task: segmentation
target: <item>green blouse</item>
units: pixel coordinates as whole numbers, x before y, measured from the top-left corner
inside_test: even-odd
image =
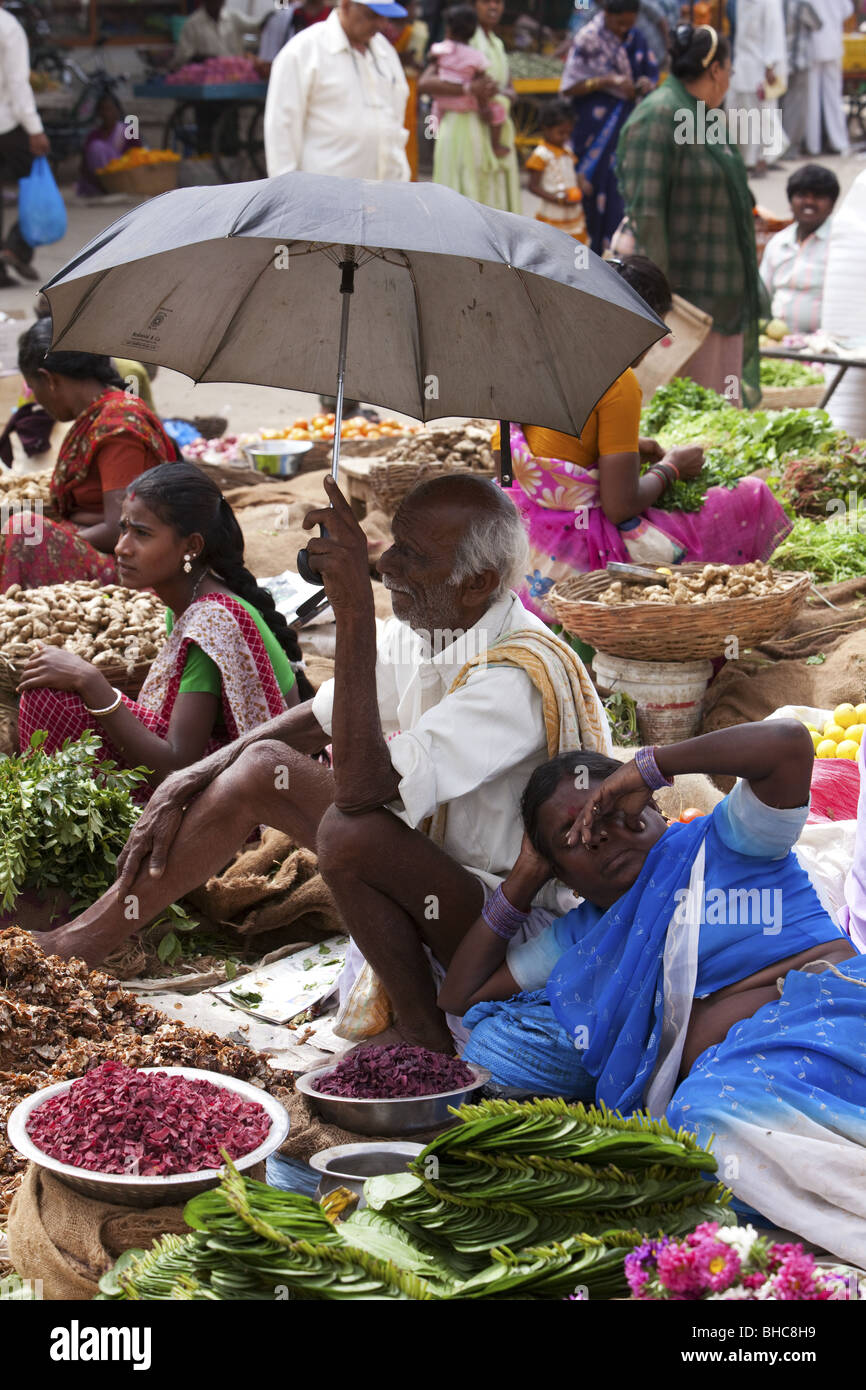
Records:
[[[209,693],[220,697],[222,681],[219,667],[197,644],[192,642],[188,650],[178,693]],[[244,599],[234,596],[252,617],[262,638],[280,690],[285,697],[295,683],[295,675],[288,657],[258,609]],[[166,625],[169,635],[173,627],[173,612],[166,609]]]

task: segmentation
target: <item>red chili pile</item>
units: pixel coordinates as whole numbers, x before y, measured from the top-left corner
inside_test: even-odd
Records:
[[[214,1083],[161,1072],[145,1073],[108,1060],[74,1082],[66,1091],[46,1100],[31,1112],[26,1127],[31,1142],[52,1158],[87,1170],[131,1176],[167,1176],[221,1167],[221,1148],[234,1160],[254,1150],[268,1135],[271,1123],[264,1107]]]
[[[460,1089],[475,1082],[474,1074],[463,1061],[417,1046],[397,1044],[381,1048],[365,1048],[352,1051],[328,1074],[317,1081],[316,1090],[322,1094],[355,1099],[389,1099],[426,1096]]]

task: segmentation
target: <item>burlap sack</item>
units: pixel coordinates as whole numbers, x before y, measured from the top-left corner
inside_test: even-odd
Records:
[[[310,941],[345,930],[331,895],[317,869],[317,859],[311,851],[296,848],[290,838],[273,829],[267,829],[260,844],[239,854],[228,868],[189,896],[191,903],[217,922],[229,923],[241,934],[250,936],[281,928],[287,941]]]
[[[23,1279],[42,1280],[43,1295],[46,1300],[88,1300],[98,1292],[98,1280],[126,1249],[149,1247],[157,1237],[167,1233],[186,1234],[182,1205],[135,1209],[89,1199],[66,1186],[51,1174],[31,1163],[13,1200],[8,1219],[7,1233],[10,1261]]]

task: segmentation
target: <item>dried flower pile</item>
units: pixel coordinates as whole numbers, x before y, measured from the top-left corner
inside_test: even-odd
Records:
[[[318,1080],[316,1088],[322,1094],[347,1098],[393,1099],[434,1095],[460,1089],[474,1083],[474,1074],[464,1062],[424,1048],[407,1044],[398,1044],[387,1047],[353,1050],[331,1072]]]
[[[270,1117],[261,1105],[203,1079],[193,1079],[175,1074],[138,1070],[107,1060],[71,1084],[67,1090],[49,1098],[31,1112],[25,1129],[34,1146],[56,1160],[91,1171],[132,1176],[166,1176],[222,1167],[222,1150],[235,1160],[246,1155],[265,1141],[271,1126]]]
[[[16,927],[0,931],[0,1217],[4,1216],[27,1163],[7,1142],[4,1121],[22,1098],[55,1082],[82,1076],[104,1061],[117,1061],[132,1067],[161,1066],[189,1066],[233,1076],[277,1093],[289,1083],[285,1075],[270,1068],[259,1052],[169,1019],[163,1014],[141,1004],[102,971],[89,972],[83,962],[45,956],[34,937]]]

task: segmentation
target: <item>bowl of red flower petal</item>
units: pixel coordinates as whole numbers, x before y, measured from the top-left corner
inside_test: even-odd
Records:
[[[7,1119],[8,1139],[18,1152],[89,1198],[135,1207],[176,1204],[219,1182],[224,1150],[240,1170],[250,1169],[278,1148],[288,1133],[289,1116],[280,1102],[263,1090],[229,1076],[189,1067],[134,1068],[109,1060],[76,1079],[45,1087],[20,1102]]]
[[[408,1044],[397,1044],[385,1047],[361,1046],[344,1055],[336,1064],[306,1072],[295,1080],[296,1089],[304,1094],[325,1120],[357,1134],[391,1137],[445,1128],[456,1121],[450,1110],[469,1101],[474,1093],[491,1079],[489,1070],[444,1054]]]

